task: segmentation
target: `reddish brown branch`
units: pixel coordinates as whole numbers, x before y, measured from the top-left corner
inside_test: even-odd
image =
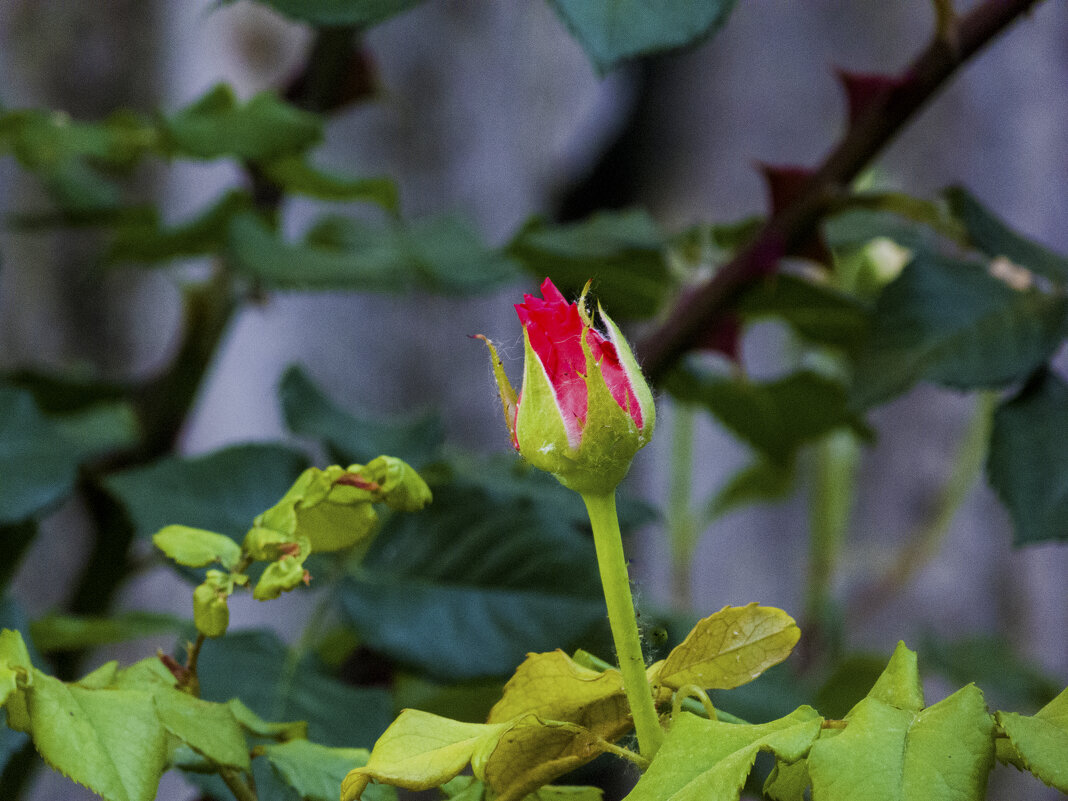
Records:
[[[773,213],[752,243],[702,285],[698,286],[682,299],[667,320],[640,342],[637,351],[645,372],[654,380],[660,379],[681,356],[707,339],[707,334],[741,289],[773,271],[779,258],[809,240],[832,202],[968,58],[1041,0],[986,0],[967,14],[942,21],[944,28],[897,80],[888,83],[850,123],[843,137],[792,202]]]

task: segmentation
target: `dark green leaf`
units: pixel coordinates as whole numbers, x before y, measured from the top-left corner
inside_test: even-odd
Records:
[[[916,382],[926,380],[961,389],[1001,386],[1027,376],[1048,359],[1063,338],[1067,304],[1064,297],[1046,294],[1033,289],[1016,290],[992,275],[984,266],[922,251],[883,292],[877,301],[870,339],[856,356],[854,401],[860,408],[877,404],[905,391]]]
[[[342,747],[369,747],[390,723],[393,712],[389,694],[382,690],[350,687],[323,673],[308,658],[293,664],[285,645],[273,634],[266,631],[245,631],[208,642],[203,648],[198,665],[203,699],[221,702],[237,697],[261,717],[270,720],[307,720],[309,739],[328,745]]]
[[[251,161],[274,159],[306,150],[320,140],[322,135],[322,121],[318,116],[287,103],[271,92],[261,92],[244,104],[240,103],[229,86],[219,84],[197,101],[170,117],[160,121],[161,132],[169,149],[180,155],[208,159],[231,157]]]
[[[588,280],[593,279],[593,294],[614,319],[647,318],[658,311],[670,287],[668,268],[664,252],[667,237],[652,218],[641,209],[621,212],[601,212],[582,222],[554,227],[537,218],[528,222],[507,247],[507,252],[522,264],[524,270],[536,277],[539,282],[547,276],[567,295],[577,296]]]
[[[397,212],[399,208],[398,190],[394,180],[384,177],[356,178],[325,172],[309,163],[302,156],[290,156],[263,164],[263,170],[268,178],[286,192],[307,195],[325,200],[344,201],[365,201],[374,203],[391,212]]]
[[[591,542],[560,519],[560,507],[527,501],[497,501],[480,488],[455,484],[434,487],[435,502],[418,516],[396,517],[378,537],[359,574],[345,582],[342,595],[344,608],[364,643],[400,662],[448,681],[509,674],[529,651],[572,650],[604,625],[605,611]]]
[[[801,371],[771,382],[759,383],[701,371],[689,366],[684,366],[672,371],[663,386],[680,400],[701,404],[714,414],[726,427],[783,469],[788,469],[795,453],[801,445],[842,426],[852,426],[862,433],[866,432],[864,425],[847,407],[847,396],[844,387],[832,379],[810,371]]]
[[[148,612],[127,612],[108,617],[81,617],[62,615],[49,615],[35,620],[30,626],[31,637],[38,648],[45,653],[66,650],[78,650],[170,632],[182,632],[191,633],[192,629],[188,620],[180,619],[168,614]]]
[[[420,4],[423,0],[255,0],[295,20],[323,27],[352,26],[365,29]]]
[[[723,25],[734,5],[734,0],[704,0],[700,2],[675,2],[665,0],[552,0],[553,6],[600,72],[606,72],[625,60],[691,44],[709,35]]]
[[[446,217],[418,221],[407,226],[375,226],[353,220],[329,218],[313,229],[303,243],[293,244],[285,241],[261,219],[252,215],[241,215],[232,222],[229,239],[230,252],[237,266],[244,272],[274,287],[323,290],[402,291],[418,288],[444,293],[486,291],[513,277],[515,272],[511,261],[486,248],[477,235],[467,224],[456,218]]]
[[[1014,524],[1014,544],[1021,545],[1054,540],[1068,541],[1068,446],[1064,435],[1068,428],[1068,385],[1054,374],[1043,371],[1015,397],[1001,405],[995,413],[987,467],[988,479],[1008,509]]]
[[[302,455],[282,446],[267,444],[251,444],[230,447],[204,456],[191,458],[169,457],[148,466],[110,475],[103,482],[106,489],[123,503],[140,536],[149,537],[164,526],[174,523],[193,526],[223,533],[240,541],[252,523],[254,517],[275,504],[286,492],[308,463]]]
[[[962,222],[972,243],[981,251],[991,257],[1005,257],[1014,263],[1059,282],[1068,281],[1068,258],[1053,252],[1044,247],[1025,238],[999,220],[973,196],[962,187],[951,187],[944,192],[952,211]]]
[[[783,500],[789,495],[794,486],[795,466],[792,461],[785,465],[766,460],[758,460],[736,472],[716,494],[712,499],[706,513],[706,519],[713,519],[742,506],[756,503]]]
[[[798,334],[815,343],[849,348],[858,344],[867,332],[870,322],[871,311],[866,305],[854,297],[827,286],[784,273],[755,284],[740,297],[735,308],[743,319],[770,317],[783,320],[796,330]]]
[[[130,445],[134,440],[134,424],[132,416],[125,406],[99,405],[73,415],[46,417],[39,411],[30,392],[0,384],[0,474],[5,478],[0,484],[0,524],[21,522],[45,510],[64,498],[73,488],[78,465],[93,455]]]
[[[234,190],[226,193],[207,209],[188,221],[175,226],[165,226],[156,212],[116,227],[115,237],[107,258],[111,261],[163,262],[174,259],[212,254],[223,250],[230,220],[236,214],[252,207],[252,200],[246,192]]]
[[[359,463],[366,464],[379,455],[386,454],[398,457],[417,468],[438,457],[443,440],[443,431],[440,419],[431,415],[411,420],[383,422],[376,418],[354,416],[338,408],[311,381],[299,367],[293,366],[286,371],[280,383],[281,403],[287,426],[296,434],[325,441],[333,460],[343,464]]]
[[[36,536],[38,531],[37,521],[30,519],[18,523],[0,524],[0,553],[4,553],[4,558],[0,563],[0,594],[17,571],[21,563],[21,557]]]

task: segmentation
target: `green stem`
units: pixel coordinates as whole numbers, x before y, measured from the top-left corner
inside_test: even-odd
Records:
[[[664,738],[646,673],[616,509],[615,493],[611,492],[604,495],[582,494],[591,522],[599,567],[613,638],[642,756],[652,759]]]
[[[810,527],[811,531],[807,610],[811,618],[818,619],[826,609],[830,594],[830,587],[849,524],[854,495],[855,476],[859,451],[855,435],[846,429],[831,433],[817,445],[814,485],[812,489],[810,512]]]
[[[694,405],[678,402],[673,405],[670,477],[667,512],[667,526],[671,551],[671,566],[673,603],[677,609],[686,610],[692,607],[692,560],[698,537],[697,524],[691,509],[693,469],[693,446],[695,430],[696,413]]]
[[[219,775],[238,801],[258,801],[257,795],[250,785],[245,781],[237,770],[230,768],[220,768]]]

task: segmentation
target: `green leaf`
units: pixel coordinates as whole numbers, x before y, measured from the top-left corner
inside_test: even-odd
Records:
[[[685,365],[671,371],[663,385],[677,399],[703,405],[729,429],[782,469],[789,469],[795,454],[802,445],[842,426],[851,426],[863,434],[868,430],[848,407],[846,388],[832,379],[810,371],[801,371],[770,382],[756,383],[744,378],[729,377]]]
[[[229,570],[233,569],[241,559],[241,547],[233,539],[214,532],[182,525],[168,525],[152,536],[153,543],[170,558],[179,564],[191,567],[204,567],[217,561]]]
[[[208,702],[177,690],[154,692],[153,699],[159,719],[168,732],[215,764],[243,771],[251,770],[249,749],[242,731],[229,706],[225,704]]]
[[[735,724],[712,721],[687,713],[680,714],[675,720],[653,762],[626,799],[634,801],[737,801],[759,751],[769,751],[785,761],[795,762],[803,758],[819,734],[822,718],[810,707],[801,707],[787,717],[764,724]]]
[[[435,414],[417,418],[382,422],[380,417],[355,416],[334,405],[298,366],[292,366],[283,374],[279,391],[286,425],[296,434],[325,441],[332,459],[340,463],[367,463],[380,454],[395,455],[418,467],[439,457],[444,438],[441,420]]]
[[[403,711],[377,742],[366,764],[355,769],[344,778],[341,788],[341,801],[358,799],[371,779],[407,789],[419,791],[435,788],[456,777],[471,762],[476,751],[493,743],[504,726],[460,722],[416,710],[408,709]]]
[[[235,698],[227,702],[232,714],[242,728],[253,736],[284,742],[290,740],[307,740],[307,721],[270,722],[265,720],[250,709],[239,699]]]
[[[166,734],[156,714],[151,693],[133,690],[91,689],[66,684],[36,670],[28,704],[34,744],[41,755],[50,766],[110,801],[153,801],[167,760]]]
[[[1043,782],[1068,794],[1068,688],[1033,716],[1025,716],[1015,713],[1000,711],[996,713],[997,723],[1008,737],[1015,751],[1014,757]]]
[[[791,763],[778,759],[774,768],[764,785],[764,794],[775,801],[805,801],[805,791],[811,783],[807,768],[807,763],[803,760]]]
[[[110,475],[103,482],[106,489],[123,503],[139,535],[146,538],[168,525],[178,523],[222,533],[239,540],[245,534],[255,516],[273,505],[284,494],[306,465],[306,458],[296,451],[273,444],[249,444],[229,447],[203,456],[189,458],[167,457],[147,466]]]
[[[267,745],[259,749],[285,783],[297,790],[302,799],[309,801],[336,801],[340,797],[341,783],[350,770],[366,764],[370,751],[360,748],[333,748],[302,740],[292,740],[284,743]]]
[[[1040,274],[1056,282],[1068,282],[1068,258],[1053,252],[1025,238],[1010,228],[995,216],[963,187],[951,187],[944,192],[952,212],[963,224],[972,243],[981,251],[991,257],[1005,257],[1015,264]]]
[[[108,262],[166,262],[171,260],[219,253],[225,245],[229,223],[234,216],[252,208],[252,199],[246,191],[231,190],[193,218],[173,226],[165,225],[155,209],[149,214],[116,226],[114,239],[107,256]]]
[[[370,27],[419,4],[424,0],[255,0],[294,20],[322,27],[355,26],[361,28]],[[235,0],[223,0],[228,3]]]
[[[479,488],[453,483],[434,487],[435,502],[419,515],[396,516],[381,532],[358,573],[342,585],[342,606],[363,642],[398,661],[443,679],[462,679],[509,674],[529,651],[571,650],[585,637],[603,630],[605,611],[591,542],[559,518],[562,506],[547,500],[505,496],[498,501]]]
[[[989,482],[1008,509],[1014,523],[1014,541],[1017,546],[1040,542],[1068,540],[1068,449],[1063,436],[1068,424],[1068,385],[1051,372],[1042,371],[1013,398],[1001,404],[995,412],[987,468]]]
[[[219,84],[190,106],[160,121],[160,130],[167,147],[177,154],[197,158],[212,159],[226,156],[251,161],[266,161],[303,151],[320,141],[322,134],[322,121],[318,116],[287,103],[270,91],[260,92],[246,103],[240,103],[229,86]]]
[[[550,225],[538,218],[529,221],[509,243],[506,252],[520,263],[525,271],[540,280],[547,276],[566,294],[577,296],[591,278],[598,300],[617,319],[647,318],[657,313],[666,298],[671,282],[665,255],[666,235],[651,217],[641,209],[620,212],[600,212],[581,222],[564,225]]]
[[[128,612],[105,617],[91,617],[51,614],[33,621],[30,626],[31,635],[36,646],[44,653],[68,650],[80,650],[170,632],[189,632],[189,621],[168,614],[148,612]]]
[[[993,724],[981,692],[970,684],[937,704],[925,709],[914,654],[900,644],[890,664],[867,697],[858,703],[846,717],[846,728],[821,738],[812,747],[807,763],[814,797],[834,801],[863,797],[868,801],[895,801],[920,798],[935,801],[970,801],[984,796],[988,774],[994,761]]]
[[[72,415],[46,417],[40,412],[29,392],[0,384],[0,474],[5,478],[0,484],[0,524],[18,523],[44,511],[60,501],[73,489],[78,465],[92,456],[132,444],[135,426],[127,408],[113,405],[96,406]]]
[[[600,72],[605,73],[625,60],[691,44],[708,36],[724,24],[734,5],[733,0],[706,0],[702,2],[672,2],[665,0],[552,0],[552,5]]]
[[[309,739],[331,746],[370,746],[389,724],[393,710],[389,694],[383,690],[348,686],[322,672],[313,660],[307,658],[293,662],[285,645],[275,635],[266,631],[244,631],[209,642],[202,650],[198,664],[202,698],[222,702],[237,698],[265,720],[307,720]]]
[[[265,175],[285,192],[307,195],[325,200],[340,201],[365,201],[374,203],[386,210],[395,213],[399,211],[399,198],[396,183],[388,177],[355,178],[325,172],[312,165],[304,157],[293,155],[265,163],[263,169]]]
[[[403,225],[376,226],[355,220],[328,218],[309,232],[304,242],[294,244],[286,241],[264,221],[251,213],[236,217],[230,227],[229,251],[239,270],[274,287],[322,290],[405,291],[415,288],[444,293],[485,292],[515,277],[515,267],[510,260],[487,248],[468,223],[454,217],[431,218]]]
[[[785,273],[781,273],[766,280],[755,283],[740,296],[734,308],[741,317],[746,320],[770,317],[786,322],[801,336],[814,343],[850,348],[859,344],[867,332],[870,324],[871,310],[858,299],[828,286]]]
[[[758,606],[755,602],[742,607],[727,607],[699,621],[683,642],[671,651],[657,675],[658,682],[675,690],[692,683],[704,689],[732,689],[753,680],[768,668],[783,661],[790,653],[800,637],[800,631],[793,619],[781,609]]]
[[[856,355],[854,402],[862,408],[888,400],[923,379],[958,389],[995,388],[1028,375],[1051,356],[1063,338],[1068,301],[1063,297],[1046,294],[1035,289],[1015,290],[989,272],[984,266],[922,251],[878,297],[870,338]]]

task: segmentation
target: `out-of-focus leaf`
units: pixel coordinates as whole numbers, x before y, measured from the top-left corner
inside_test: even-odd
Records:
[[[770,382],[759,383],[710,372],[699,372],[696,367],[684,365],[671,372],[663,386],[678,399],[702,405],[710,411],[731,431],[758,450],[763,456],[785,469],[789,468],[795,454],[802,445],[840,427],[851,426],[863,435],[868,434],[865,425],[848,406],[846,389],[831,378],[809,371],[801,371]]]
[[[244,104],[239,101],[229,86],[217,85],[201,98],[173,115],[160,121],[160,132],[168,149],[177,154],[197,158],[212,159],[227,156],[250,161],[270,160],[306,150],[320,140],[322,135],[322,119],[316,115],[293,106],[271,92],[260,92]]]
[[[1068,259],[1022,236],[1002,222],[962,187],[951,187],[944,192],[953,213],[966,228],[968,237],[976,248],[993,258],[1001,256],[1007,258],[1014,263],[1058,282],[1068,281]]]
[[[486,291],[516,276],[513,261],[487,248],[468,224],[455,217],[430,218],[403,225],[373,226],[367,223],[333,217],[324,221],[311,230],[303,243],[286,242],[257,215],[240,215],[231,223],[228,248],[237,266],[247,274],[275,287],[315,290],[405,291],[416,288],[445,293]]]
[[[593,278],[593,294],[614,319],[648,318],[658,311],[670,287],[668,268],[664,252],[667,238],[655,221],[643,210],[632,210],[623,212],[601,212],[579,223],[552,226],[537,218],[528,222],[507,246],[507,252],[540,281],[548,275],[564,293],[577,296],[587,282]]]
[[[992,275],[984,266],[922,251],[878,297],[870,338],[856,355],[854,403],[863,408],[888,400],[924,379],[959,389],[998,387],[1027,376],[1050,357],[1063,338],[1068,301],[1063,297],[1030,289],[1016,290]]]
[[[605,73],[625,60],[691,44],[708,36],[725,23],[734,5],[734,0],[705,0],[701,2],[671,2],[664,0],[552,0],[552,5],[600,72]]]
[[[389,694],[383,690],[348,686],[325,674],[309,658],[292,665],[286,646],[272,633],[260,630],[231,634],[207,643],[201,652],[198,669],[203,699],[222,702],[237,698],[265,720],[307,720],[309,739],[326,745],[341,747],[369,747],[386,728],[392,718],[393,710]]]
[[[856,298],[829,287],[790,274],[782,273],[755,284],[740,297],[735,308],[743,319],[771,317],[786,322],[800,335],[815,343],[849,348],[857,346],[869,329],[871,311],[868,306]]]
[[[374,203],[391,212],[397,212],[399,207],[398,189],[395,182],[387,177],[356,178],[326,172],[312,165],[304,157],[293,155],[263,164],[263,170],[266,176],[286,192],[307,195],[325,200],[342,201],[365,201]]]
[[[31,635],[36,646],[44,653],[66,650],[78,650],[170,632],[192,632],[188,621],[168,614],[148,612],[129,612],[106,617],[82,617],[66,615],[49,615],[35,620],[30,626]]]
[[[148,537],[169,524],[177,523],[223,533],[240,541],[257,515],[274,504],[282,497],[306,466],[307,460],[299,452],[274,444],[248,444],[229,447],[204,456],[190,458],[168,457],[145,467],[137,468],[110,475],[103,482],[106,489],[124,505],[140,536]]]
[[[1003,403],[995,412],[987,466],[988,480],[1008,509],[1014,524],[1014,541],[1016,545],[1068,539],[1068,446],[1064,435],[1068,428],[1068,384],[1049,371],[1042,371],[1013,398]]]
[[[0,524],[18,523],[38,514],[63,499],[73,488],[78,465],[94,455],[131,445],[136,440],[136,425],[128,407],[116,405],[98,405],[70,415],[47,417],[40,412],[30,392],[0,384],[0,473],[4,478],[0,485]]]
[[[360,418],[340,409],[316,387],[299,367],[293,366],[286,371],[280,383],[279,391],[286,424],[296,434],[325,441],[333,460],[343,464],[356,463],[365,464],[381,454],[390,454],[403,459],[417,468],[439,456],[444,436],[440,418],[431,415],[411,420],[381,422],[379,418]]]
[[[434,504],[418,516],[395,517],[379,536],[358,573],[343,584],[342,606],[364,643],[398,661],[443,679],[459,680],[509,674],[529,651],[570,650],[604,627],[605,611],[591,542],[566,525],[549,525],[544,518],[559,514],[557,507],[540,507],[518,500],[498,502],[480,488],[453,483],[434,487]]]
[[[712,498],[708,505],[705,517],[711,520],[745,505],[783,500],[789,495],[795,484],[796,465],[791,461],[785,465],[765,459],[760,459],[742,468],[729,478],[725,484]]]
[[[959,243],[965,242],[967,235],[961,223],[947,212],[942,204],[898,192],[867,191],[853,194],[841,201],[839,214],[861,210],[868,214],[858,214],[853,220],[867,220],[871,228],[867,229],[869,239],[879,235],[898,240],[907,226],[915,225],[917,234],[921,225],[933,233]],[[835,245],[845,244],[842,240],[842,235],[850,230],[848,223],[842,227],[831,221],[829,225],[833,233],[832,239]],[[887,222],[887,232],[877,233],[879,219]],[[854,233],[866,230],[861,226],[852,229]],[[897,223],[889,223],[896,218]]]
[[[945,677],[956,686],[972,682],[982,687],[986,693],[999,703],[1034,708],[1046,703],[1056,695],[1060,687],[1056,680],[1042,671],[1038,666],[1024,659],[1006,639],[991,635],[976,635],[953,640],[940,636],[932,635],[924,638],[922,650],[925,668]]]
[[[233,190],[226,193],[208,208],[190,220],[174,226],[164,225],[155,209],[151,214],[142,216],[115,227],[115,237],[108,255],[109,262],[164,262],[174,259],[211,254],[221,251],[225,244],[229,221],[238,213],[251,209],[252,199],[245,191]]]
[[[370,27],[419,4],[424,0],[255,0],[294,20],[322,27],[355,26],[359,28]],[[235,0],[223,0],[228,3]]]

